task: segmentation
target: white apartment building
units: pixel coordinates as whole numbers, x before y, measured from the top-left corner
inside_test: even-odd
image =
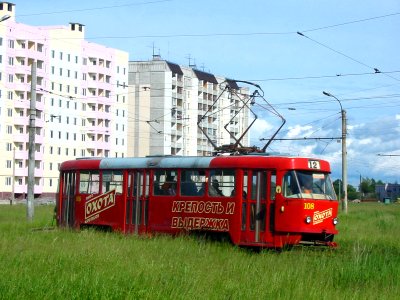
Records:
[[[85,41],[85,28],[83,24],[71,23],[67,26],[31,26],[15,22],[15,4],[7,2],[0,2],[0,47],[0,200],[15,197],[23,197],[27,190],[29,127],[29,117],[35,116],[35,183],[34,192],[36,196],[54,194],[57,189],[59,164],[63,161],[80,157],[96,156],[107,157],[126,157],[128,142],[128,53]],[[36,64],[36,112],[30,112],[32,80],[32,64]]]
[[[242,103],[236,94],[222,92],[226,84],[248,98],[248,90],[239,88],[235,82],[206,72],[172,63],[156,57],[150,61],[129,61],[129,91],[131,96],[129,102],[129,122],[128,156],[165,155],[204,156],[212,155],[214,149],[213,144],[220,145],[234,144],[246,129],[249,123],[249,109],[241,109]],[[250,137],[246,134],[241,142],[242,146],[248,146]],[[200,124],[202,129],[198,128],[197,122],[206,114]],[[205,137],[203,130],[211,139],[212,143]]]

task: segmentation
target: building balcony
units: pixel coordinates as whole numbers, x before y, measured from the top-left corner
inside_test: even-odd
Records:
[[[35,143],[38,144],[43,144],[44,142],[44,136],[42,135],[37,135],[36,133],[35,138]]]
[[[27,109],[31,108],[30,107],[30,102],[27,100],[23,100],[19,101],[14,101],[14,108]]]
[[[92,150],[96,149],[109,150],[111,149],[111,144],[109,142],[95,141],[87,141],[85,144],[87,149],[92,149]]]
[[[24,177],[28,176],[28,168],[15,168],[14,175],[15,176]]]
[[[29,83],[25,83],[18,81],[13,82],[8,84],[9,89],[15,90],[18,91],[30,91],[30,85]]]
[[[26,117],[16,116],[12,119],[14,119],[14,125],[24,125],[24,126],[29,124],[29,117]]]
[[[19,150],[15,151],[15,159],[23,160],[27,160],[28,158],[28,151],[22,151]]]
[[[27,193],[27,186],[26,184],[20,185],[17,182],[14,187],[14,193],[19,194]],[[34,193],[37,194],[42,194],[43,192],[43,186],[34,185]]]
[[[17,182],[14,187],[14,193],[19,194],[27,193],[27,185],[19,185]]]
[[[109,134],[111,130],[110,127],[97,126],[95,125],[90,127],[86,130],[87,135],[88,134]]]
[[[13,134],[13,141],[15,142],[26,143],[29,141],[29,137],[28,134],[23,134],[23,133],[21,134]]]

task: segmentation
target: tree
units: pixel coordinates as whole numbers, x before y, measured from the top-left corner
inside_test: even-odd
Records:
[[[353,200],[358,198],[359,197],[359,193],[357,192],[355,187],[349,184],[347,186],[348,198],[349,200]],[[339,186],[340,188],[340,197],[343,198],[344,192],[342,182],[340,179],[338,179],[333,182],[333,187],[334,185],[335,192],[339,199]]]
[[[359,197],[359,193],[357,191],[355,187],[349,184],[348,184],[347,188],[348,194],[348,199],[351,200],[357,199]]]
[[[334,189],[337,196],[339,199],[339,195],[341,198],[343,195],[342,181],[339,179],[338,179],[333,182]],[[340,188],[340,192],[339,194],[339,190]]]

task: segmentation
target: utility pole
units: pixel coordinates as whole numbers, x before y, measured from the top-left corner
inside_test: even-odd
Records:
[[[12,164],[13,162],[12,173],[12,193],[10,203],[11,206],[15,201],[15,152],[16,150],[14,146],[13,151],[13,157]]]
[[[346,126],[346,111],[344,110],[340,101],[337,97],[330,93],[323,91],[323,94],[326,96],[332,97],[338,101],[340,105],[341,111],[342,129],[342,139],[341,137],[342,143],[342,178],[343,192],[342,211],[346,213],[347,215],[348,209],[347,201],[348,203],[347,194],[347,156],[346,137],[347,133]]]
[[[342,125],[342,176],[344,191],[344,198],[342,204],[342,210],[347,214],[348,210],[348,206],[347,181],[347,156],[346,135],[346,111],[342,109],[341,111]]]
[[[35,166],[35,134],[36,130],[35,126],[36,110],[36,86],[37,82],[36,71],[36,63],[37,62],[33,61],[31,67],[31,94],[29,116],[29,138],[28,167],[28,171],[27,194],[27,220],[32,222],[34,214],[34,190],[35,180],[34,176]]]

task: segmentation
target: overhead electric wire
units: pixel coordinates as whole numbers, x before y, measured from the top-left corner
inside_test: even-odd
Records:
[[[309,32],[316,31],[333,28],[336,27],[348,25],[357,23],[369,21],[393,16],[400,15],[400,12],[395,12],[397,13],[393,13],[379,16],[367,18],[351,21],[341,23],[332,25],[324,26],[306,30],[302,30],[302,32]]]
[[[400,71],[392,71],[380,72],[378,73],[374,71],[374,72],[354,73],[341,74],[331,75],[310,76],[296,77],[289,77],[277,78],[257,79],[252,79],[251,81],[259,82],[272,81],[277,81],[296,80],[319,79],[332,78],[340,77],[353,76],[359,76],[370,75],[383,74],[400,73]]]
[[[380,74],[382,74],[397,81],[400,81],[400,79],[394,77],[387,74],[381,72],[378,67],[373,67],[362,62],[344,53],[334,49],[333,48],[318,41],[314,39],[313,39],[299,31],[298,30],[297,34],[310,40],[315,43],[332,51],[349,59],[353,61],[370,69],[373,69],[375,73]]]
[[[286,35],[295,34],[299,31],[285,31],[279,32],[249,32],[217,33],[191,34],[179,34],[157,35],[149,35],[123,36],[119,36],[88,37],[85,39],[121,39],[144,38],[161,38],[184,37],[197,37],[230,36],[275,35]],[[112,5],[108,6],[77,9],[59,11],[24,14],[20,14],[16,17],[22,17],[57,14],[76,12],[99,10],[118,8],[123,7],[145,5],[150,4],[154,4],[166,2],[171,2],[174,0],[156,0],[154,1],[150,1],[138,3],[130,3],[118,5]],[[358,23],[370,21],[400,15],[400,12],[398,12],[389,14],[350,21],[341,23],[323,26],[314,28],[306,29],[301,30],[301,32],[310,32],[328,29]]]
[[[130,3],[118,5],[105,6],[101,7],[97,7],[77,9],[59,11],[47,12],[38,13],[26,14],[16,15],[19,17],[33,16],[44,15],[60,14],[65,13],[78,12],[87,11],[100,10],[116,8],[142,5],[153,4],[165,2],[170,2],[174,0],[154,0],[156,1],[151,1],[136,3]]]

